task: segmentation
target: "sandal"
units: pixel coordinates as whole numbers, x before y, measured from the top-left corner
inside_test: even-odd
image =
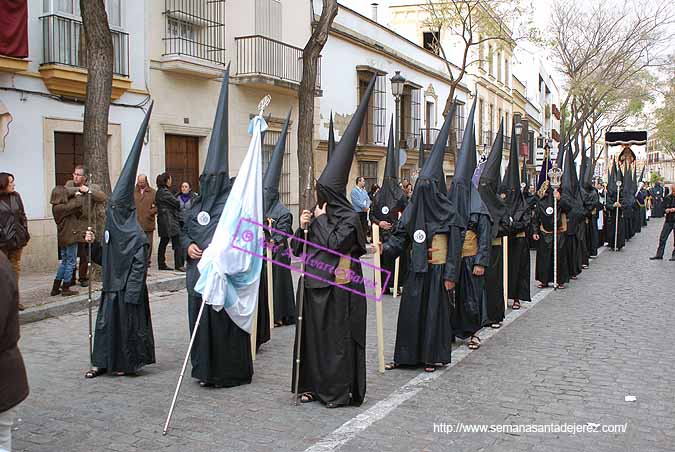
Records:
[[[398,364],[394,362],[390,362],[385,365],[385,370],[392,370],[398,368]]]
[[[275,327],[279,327],[283,326],[283,322],[281,321],[275,321],[274,324]]]
[[[548,284],[539,283],[538,282],[537,287],[541,289],[549,287],[548,286]]]
[[[557,289],[562,290],[566,288],[564,285],[565,284],[559,284],[557,287]]]
[[[502,326],[501,323],[494,323],[489,326],[494,329],[498,329]]]
[[[306,392],[306,393],[301,394],[300,399],[301,403],[310,403],[315,401],[316,399],[314,394],[310,392]]]
[[[472,335],[468,344],[468,348],[471,350],[476,350],[480,348],[481,342],[479,337],[474,335]]]
[[[90,378],[95,378],[101,375],[106,373],[106,369],[100,368],[93,368],[91,369],[85,373],[85,378],[92,379]]]
[[[199,386],[202,387],[209,387],[213,386],[213,384],[205,381],[199,381]]]
[[[514,300],[512,306],[512,310],[517,310],[521,309],[521,305],[519,300]]]
[[[425,366],[424,369],[425,372],[430,373],[437,371],[435,366]]]

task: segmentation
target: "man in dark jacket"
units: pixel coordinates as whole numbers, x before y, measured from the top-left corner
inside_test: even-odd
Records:
[[[87,287],[88,283],[88,248],[83,238],[88,227],[92,227],[98,236],[102,236],[103,228],[105,221],[105,202],[108,200],[106,195],[97,184],[89,183],[87,175],[87,171],[83,165],[77,165],[73,172],[73,180],[67,181],[65,186],[68,190],[70,196],[91,196],[91,209],[85,203],[81,213],[78,219],[77,234],[80,239],[78,246],[79,267],[76,269],[79,276],[79,282],[82,287]],[[74,270],[72,281],[76,280]]]
[[[16,277],[8,260],[3,253],[0,253],[0,450],[11,450],[11,428],[13,423],[14,413],[13,408],[28,396],[29,391],[25,367],[17,344],[20,336],[19,331],[18,305],[19,299]]]
[[[659,239],[659,244],[656,255],[650,258],[650,260],[659,260],[663,259],[666,243],[671,232],[675,232],[675,196],[672,191],[675,191],[675,184],[671,188],[670,192],[663,200],[662,207],[665,214],[665,221]],[[675,261],[675,241],[674,243],[673,253],[669,261]]]

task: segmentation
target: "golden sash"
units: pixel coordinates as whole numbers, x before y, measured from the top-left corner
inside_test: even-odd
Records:
[[[471,230],[467,230],[464,241],[462,249],[461,257],[465,257],[476,256],[478,249],[478,243],[477,236],[475,232]]]
[[[502,246],[503,242],[502,241],[502,237],[498,237],[493,240],[492,241],[491,245],[494,246]]]
[[[350,279],[348,278],[347,273],[350,269],[351,265],[351,261],[348,257],[341,257],[339,262],[338,267],[335,271],[335,283],[339,285],[343,285],[349,283]]]
[[[518,233],[517,233],[515,237],[518,238],[524,238],[526,237],[526,233],[523,231]]]
[[[432,239],[431,249],[429,261],[430,264],[445,264],[447,259],[448,242],[448,238],[447,234],[435,234]]]

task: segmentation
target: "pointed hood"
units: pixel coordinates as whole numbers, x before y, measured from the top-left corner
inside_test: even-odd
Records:
[[[456,105],[453,101],[453,106],[446,116],[442,127],[433,145],[430,153],[424,165],[420,171],[418,179],[430,179],[435,180],[438,185],[440,190],[447,192],[447,186],[445,182],[445,177],[443,169],[443,165],[445,154],[447,148],[448,138],[454,116],[455,106]]]
[[[477,99],[475,97],[467,119],[460,148],[457,154],[455,165],[455,170],[450,191],[450,199],[454,209],[449,222],[453,225],[465,229],[468,225],[470,214],[470,198],[472,182],[471,181],[477,164],[476,157],[476,146],[474,121]]]
[[[279,202],[279,183],[282,170],[285,152],[287,135],[291,113],[290,109],[283,126],[277,142],[271,156],[270,160],[263,178],[263,215],[268,216],[273,207]]]
[[[610,195],[616,198],[616,184],[617,176],[618,172],[615,158],[613,156],[612,160],[612,164],[608,174],[606,191],[608,195]]]
[[[385,173],[381,187],[375,195],[371,208],[371,216],[375,217],[378,221],[386,221],[394,225],[398,220],[398,213],[404,211],[407,201],[405,194],[398,182],[397,170],[398,166],[398,156],[394,144],[393,121],[390,126],[387,159],[385,169]]]
[[[395,146],[394,142],[393,121],[393,116],[390,125],[389,136],[386,160],[384,176],[385,178],[389,177],[398,180],[399,160],[399,153]]]
[[[501,175],[501,167],[504,143],[504,126],[503,121],[500,121],[500,126],[491,150],[484,164],[479,178],[478,191],[493,221],[493,225],[497,225],[500,220],[507,216],[507,211],[505,203],[499,196]],[[496,237],[498,227],[492,227],[493,237]],[[516,157],[516,169],[517,167],[517,155]]]
[[[153,107],[154,101],[150,106],[141,124],[134,142],[110,198],[109,203],[125,206],[126,205],[134,205],[134,192],[136,181],[136,176],[144,141]]]
[[[139,248],[148,246],[147,237],[137,221],[137,215],[134,200],[135,181],[144,140],[152,110],[152,103],[140,126],[139,130],[111,196],[106,210],[105,229],[102,239],[103,257],[102,261],[103,269],[103,290],[109,292],[125,290],[129,272],[135,255],[139,252]],[[143,256],[141,264],[147,267],[147,257]],[[128,300],[130,304],[138,300]]]
[[[321,186],[327,188],[338,193],[344,193],[347,187],[349,175],[361,129],[368,111],[368,107],[371,96],[373,92],[377,75],[374,75],[369,83],[365,93],[342,136],[340,142],[336,144],[333,152],[317,182]]]
[[[224,72],[206,159],[202,173],[200,177],[199,195],[194,201],[190,211],[186,213],[186,233],[190,240],[198,245],[202,250],[206,249],[212,238],[232,185],[230,181],[229,170],[228,114],[229,86],[229,65]]]
[[[529,188],[530,182],[529,177],[527,169],[527,163],[525,158],[524,156],[522,166],[520,179],[521,183],[521,184],[525,183],[525,189],[527,190],[528,186]]]
[[[644,178],[645,172],[646,164],[645,162],[641,171],[639,179],[639,182],[645,182]]]
[[[329,131],[327,147],[327,161],[329,160],[334,150],[336,145],[335,140],[334,126],[333,119],[333,114],[331,110],[330,116],[329,127]]]
[[[563,173],[562,177],[561,190],[562,194],[567,196],[573,208],[568,212],[568,231],[575,231],[578,223],[583,217],[585,213],[579,185],[579,180],[574,162],[572,149],[570,144],[565,152]]]
[[[355,213],[351,203],[346,196],[346,188],[360,131],[367,113],[369,103],[377,76],[374,74],[358,106],[342,136],[340,141],[336,146],[322,173],[316,182],[317,201],[320,206],[327,203],[327,220],[334,224],[343,222],[347,223],[352,222],[358,235],[357,238],[358,245],[364,254],[366,239],[359,218]]]
[[[542,163],[540,171],[537,180],[536,190],[539,191],[544,183],[548,181],[548,173],[552,167],[552,163],[550,157],[550,149],[545,149]]]
[[[502,192],[506,194],[506,204],[509,212],[509,216],[516,222],[522,221],[527,212],[527,205],[521,184],[521,178],[516,141],[512,139],[510,147],[509,162],[505,172],[503,184]],[[512,127],[512,136],[515,136],[515,127]]]

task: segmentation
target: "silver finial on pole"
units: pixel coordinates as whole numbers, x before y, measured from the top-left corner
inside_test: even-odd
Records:
[[[554,277],[553,286],[555,291],[558,287],[558,281],[557,277],[558,269],[558,243],[557,237],[558,233],[557,218],[557,199],[554,192],[553,200],[554,204],[553,208],[554,222]],[[555,163],[548,173],[549,181],[552,188],[557,191],[561,184],[561,180],[563,172]]]
[[[271,97],[268,93],[266,96],[262,98],[258,105],[259,116],[263,116],[264,111],[269,105],[271,101]]]

